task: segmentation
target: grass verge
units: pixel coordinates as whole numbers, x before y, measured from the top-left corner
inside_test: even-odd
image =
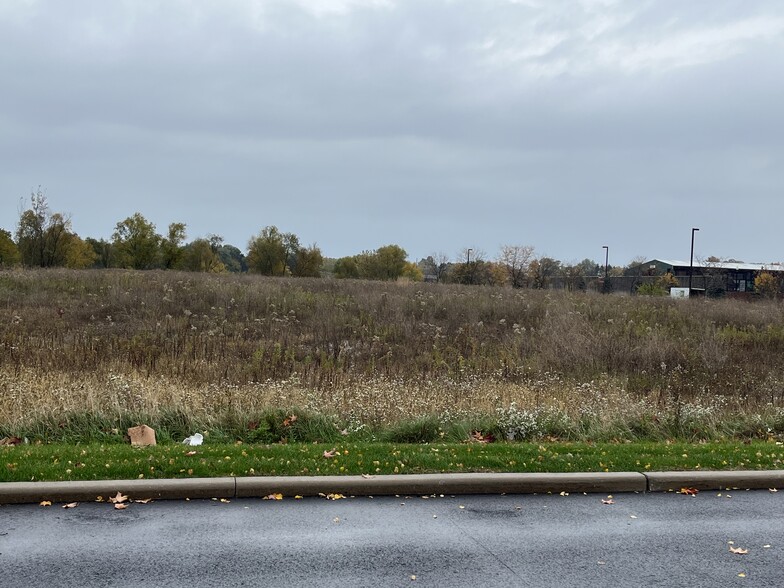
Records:
[[[669,443],[640,442],[626,443],[461,443],[413,444],[367,443],[253,445],[240,443],[203,445],[195,448],[177,444],[169,444],[143,448],[114,444],[60,445],[24,445],[0,447],[0,481],[52,481],[144,478],[148,479],[235,476],[336,475],[475,472],[570,472],[708,470],[755,470],[782,469],[784,460],[784,444],[770,440],[745,442]]]

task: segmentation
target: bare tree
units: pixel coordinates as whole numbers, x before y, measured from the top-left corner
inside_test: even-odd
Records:
[[[443,252],[436,252],[438,253],[433,253],[424,260],[423,261],[423,268],[429,276],[434,276],[437,282],[443,282],[450,265],[450,260],[448,255]]]
[[[516,288],[520,288],[524,286],[531,262],[534,257],[534,247],[529,245],[524,246],[516,245],[503,245],[498,258],[498,262],[504,267],[508,275],[508,280],[511,285]]]

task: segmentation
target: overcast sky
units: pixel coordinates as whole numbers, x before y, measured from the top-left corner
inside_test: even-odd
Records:
[[[541,254],[567,261],[604,260],[603,244],[610,247],[610,264],[624,264],[634,256],[688,259],[692,226],[698,228],[695,253],[757,262],[784,261],[784,3],[779,0],[112,0],[1,0],[0,17],[0,227],[14,231],[21,205],[28,206],[30,190],[42,187],[54,211],[70,212],[74,230],[82,236],[110,238],[116,223],[139,211],[163,233],[170,222],[186,222],[189,240],[215,232],[242,249],[262,227],[273,224],[336,258],[396,242],[415,259],[440,250],[454,258],[468,246],[493,258],[502,244],[530,244]]]

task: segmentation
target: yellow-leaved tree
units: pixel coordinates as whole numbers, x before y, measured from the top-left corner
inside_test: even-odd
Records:
[[[769,272],[762,271],[754,279],[755,292],[767,298],[773,299],[778,295],[780,287],[779,282],[775,276]]]

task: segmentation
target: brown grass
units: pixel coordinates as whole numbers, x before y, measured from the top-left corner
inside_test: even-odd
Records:
[[[78,411],[151,413],[173,407],[199,414],[252,411],[275,406],[298,406],[335,413],[362,422],[389,422],[425,414],[488,412],[508,406],[552,407],[577,415],[588,409],[607,412],[676,406],[721,406],[724,412],[776,410],[784,401],[784,314],[780,303],[666,299],[433,284],[406,284],[164,272],[42,270],[0,272],[0,423],[13,423],[36,416]]]

